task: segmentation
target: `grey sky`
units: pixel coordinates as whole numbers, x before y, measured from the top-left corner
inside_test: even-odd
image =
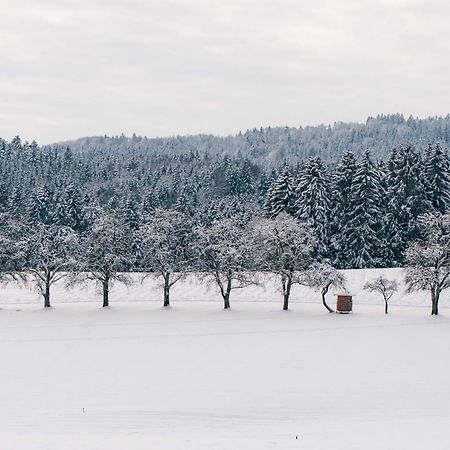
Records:
[[[308,0],[58,0],[0,0],[0,136],[10,139],[16,134],[45,143],[89,135],[131,133],[153,136],[200,133],[228,134],[254,127],[282,125],[294,126],[342,121],[363,121],[369,115],[394,112],[423,116],[448,114],[450,107],[450,2],[435,0]]]

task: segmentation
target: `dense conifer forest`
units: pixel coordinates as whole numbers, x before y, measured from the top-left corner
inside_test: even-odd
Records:
[[[102,216],[114,217],[132,236],[134,259],[128,261],[127,270],[137,270],[142,264],[142,230],[149,226],[156,211],[171,210],[189,219],[191,226],[211,227],[219,222],[231,221],[243,228],[258,218],[274,219],[281,214],[289,215],[308,226],[315,237],[314,260],[330,262],[335,268],[361,268],[402,266],[408,245],[421,237],[418,217],[430,212],[447,213],[450,203],[450,173],[447,147],[450,141],[450,118],[416,119],[393,115],[368,119],[366,124],[336,124],[332,127],[276,128],[248,131],[232,137],[195,136],[158,139],[115,137],[87,138],[72,142],[41,147],[35,142],[24,142],[17,136],[10,141],[0,140],[0,205],[4,227],[11,221],[22,224],[21,232],[31,236],[41,226],[67,228],[81,236],[90,233]]]

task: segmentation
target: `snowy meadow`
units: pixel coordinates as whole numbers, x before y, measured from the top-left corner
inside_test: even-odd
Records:
[[[329,314],[322,305],[319,292],[297,286],[293,287],[290,311],[283,311],[278,284],[267,282],[265,288],[254,286],[235,292],[231,310],[222,310],[221,295],[192,277],[174,286],[171,308],[163,308],[161,287],[151,278],[128,288],[119,284],[111,290],[111,308],[101,308],[98,294],[91,288],[67,291],[56,283],[53,295],[54,307],[43,309],[36,293],[10,285],[1,289],[0,332],[2,401],[0,405],[0,432],[2,447],[12,450],[66,450],[173,449],[201,450],[218,449],[370,449],[390,448],[410,450],[427,448],[432,441],[434,449],[448,449],[446,425],[450,418],[450,390],[446,381],[448,364],[445,354],[450,335],[449,299],[443,294],[440,317],[430,317],[428,293],[403,294],[403,288],[392,298],[390,314],[384,315],[382,298],[363,289],[364,284],[380,274],[401,280],[401,269],[346,270],[348,289],[354,296],[354,312],[350,314]]]

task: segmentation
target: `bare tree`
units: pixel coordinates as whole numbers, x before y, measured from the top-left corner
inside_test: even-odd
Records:
[[[253,284],[258,284],[258,279],[257,274],[249,269],[249,259],[251,255],[250,248],[250,241],[247,237],[245,230],[232,219],[225,219],[216,222],[210,227],[201,227],[196,230],[196,266],[199,278],[203,280],[211,281],[217,285],[220,291],[224,304],[224,309],[230,308],[230,295],[232,290],[237,289],[241,289]]]
[[[190,251],[192,244],[192,222],[187,215],[177,211],[156,209],[149,218],[148,223],[142,227],[139,234],[140,236],[142,258],[140,262],[145,274],[144,277],[153,276],[158,279],[162,279],[163,295],[163,306],[166,307],[170,306],[170,290],[173,285],[186,276],[192,256]]]
[[[132,283],[131,277],[125,272],[129,270],[134,261],[132,249],[132,237],[122,222],[117,218],[109,214],[99,218],[95,221],[91,230],[89,230],[82,240],[81,245],[81,250],[76,272],[72,275],[70,280],[69,285],[83,284],[87,282],[92,281],[101,287],[103,302],[103,307],[109,306],[109,295],[110,289],[115,281],[128,285]]]
[[[272,273],[280,277],[283,297],[283,310],[288,310],[289,301],[292,285],[301,282],[300,273],[308,269],[313,262],[313,254],[316,241],[312,229],[307,225],[286,214],[281,214],[273,219],[259,219],[252,223],[250,234],[252,238],[255,257],[255,266],[268,273]]]
[[[44,302],[44,307],[47,308],[51,306],[50,296],[51,290],[51,286],[65,277],[75,267],[76,261],[75,255],[78,253],[78,239],[76,234],[70,227],[53,225],[34,224],[31,232],[26,238],[24,245],[27,254],[26,261],[24,268],[31,278],[34,283],[39,294],[43,296]]]
[[[424,215],[418,218],[424,238],[419,241],[412,243],[406,251],[406,273],[405,280],[407,288],[407,292],[411,292],[421,290],[429,290],[432,304],[431,315],[439,315],[439,302],[441,293],[450,287],[450,214],[443,215],[436,212]]]
[[[399,287],[399,283],[394,280],[390,280],[380,275],[380,276],[370,282],[368,282],[364,285],[364,289],[370,292],[379,292],[383,296],[385,307],[385,314],[388,314],[388,303],[394,293],[398,291]]]
[[[299,275],[299,283],[317,290],[320,290],[323,305],[331,314],[335,311],[326,303],[326,296],[330,288],[333,287],[340,289],[345,289],[345,284],[346,280],[344,275],[336,269],[328,262],[315,263],[312,267]]]

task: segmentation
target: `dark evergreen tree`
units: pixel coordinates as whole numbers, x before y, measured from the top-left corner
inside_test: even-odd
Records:
[[[352,206],[349,221],[342,225],[341,242],[346,256],[342,266],[348,268],[354,268],[375,267],[380,264],[380,238],[381,198],[379,174],[371,156],[370,152],[366,151],[360,163],[358,164],[352,186],[351,200]]]
[[[53,197],[47,185],[41,185],[33,192],[29,202],[28,210],[28,214],[29,220],[33,223],[39,223],[47,225],[51,224],[53,221]]]
[[[354,210],[352,191],[357,167],[356,158],[352,152],[346,152],[337,167],[333,177],[332,186],[332,201],[330,218],[331,250],[333,260],[336,267],[345,267],[345,263],[349,256],[349,250],[348,246],[344,245],[344,240],[342,237],[342,231],[351,220],[351,215]]]
[[[386,238],[385,243],[391,247],[390,252],[394,261],[399,262],[403,261],[403,253],[408,243],[416,239],[421,235],[417,222],[417,218],[429,210],[431,206],[428,200],[422,160],[419,153],[410,145],[405,145],[393,151],[388,163],[388,172],[387,211],[385,218]]]
[[[434,145],[429,145],[425,153],[424,162],[424,181],[427,193],[427,199],[433,208],[443,214],[449,210],[450,206],[450,169],[448,153],[443,150],[439,143]]]
[[[309,223],[314,231],[317,238],[317,258],[322,259],[329,255],[330,225],[331,206],[330,177],[327,169],[319,156],[308,161],[299,174],[299,181],[295,191],[295,195],[296,201],[294,207],[294,215],[301,220]]]
[[[128,228],[133,231],[138,230],[140,226],[141,222],[138,203],[134,195],[131,192],[127,197],[123,203],[121,207],[121,212],[123,217],[123,221]]]
[[[290,214],[294,213],[294,183],[288,167],[285,167],[270,188],[267,194],[266,201],[264,207],[264,209],[267,215],[272,218],[283,212]]]

